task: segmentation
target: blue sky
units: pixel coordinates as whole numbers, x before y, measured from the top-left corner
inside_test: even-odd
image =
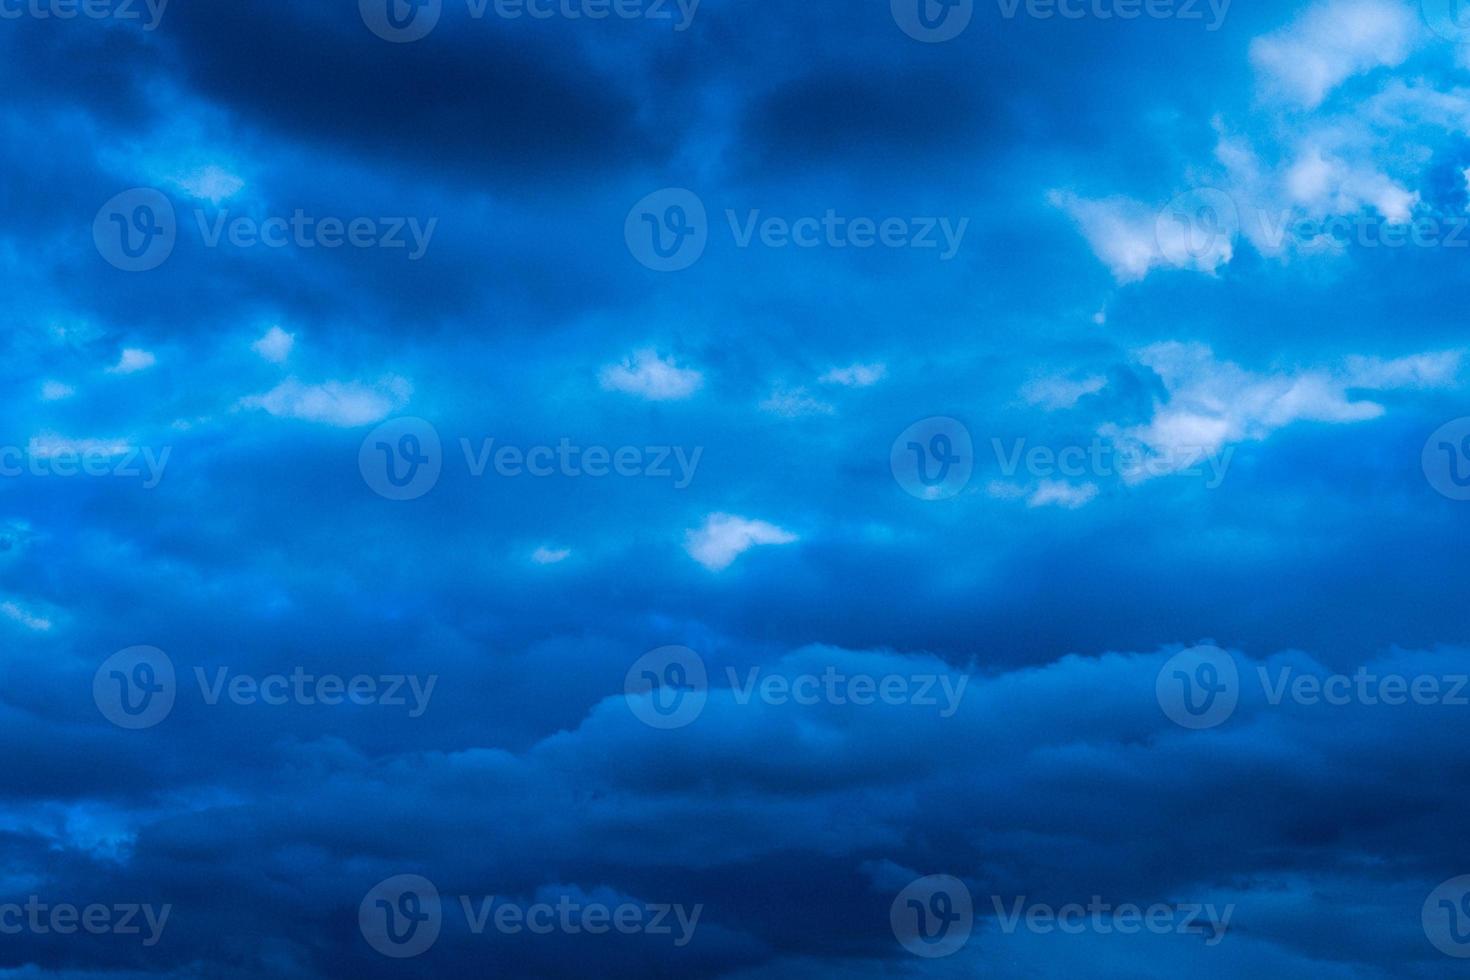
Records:
[[[1470,34],[1447,1],[1020,0],[758,3],[753,0],[436,0],[287,5],[0,0],[0,265],[5,433],[0,439],[0,717],[0,977],[645,977],[1439,977],[1470,955],[1466,689],[1470,431],[1463,296],[1470,253]],[[67,931],[53,910],[95,907],[99,928]],[[1119,908],[1163,911],[1130,934]]]

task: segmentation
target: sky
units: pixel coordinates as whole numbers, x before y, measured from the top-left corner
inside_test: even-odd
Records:
[[[404,0],[258,5],[186,0],[0,0],[0,373],[9,393],[0,415],[0,980],[283,977],[1114,978],[1309,976],[1340,980],[1457,975],[1470,955],[1470,765],[1463,756],[1470,676],[1470,408],[1463,304],[1470,259],[1470,21],[1452,0],[809,0]]]

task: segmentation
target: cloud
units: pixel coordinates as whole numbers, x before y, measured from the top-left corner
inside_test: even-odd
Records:
[[[155,355],[148,351],[136,348],[127,348],[122,351],[117,364],[107,370],[111,374],[132,374],[152,367],[156,362]]]
[[[107,457],[124,456],[136,448],[126,441],[117,439],[73,438],[50,433],[44,433],[30,438],[27,453],[34,458],[52,458],[76,456]]]
[[[1073,407],[1082,397],[1104,390],[1108,380],[1102,376],[1090,376],[1080,379],[1053,376],[1036,379],[1029,382],[1021,389],[1021,396],[1030,404],[1050,410],[1058,410]]]
[[[1282,29],[1254,40],[1249,54],[1261,87],[1268,96],[1290,102],[1307,109],[1316,108],[1336,86],[1352,76],[1378,68],[1399,66],[1408,56],[1420,27],[1409,5],[1389,0],[1326,0],[1311,7]]]
[[[32,631],[41,632],[51,631],[53,624],[51,620],[31,613],[12,601],[6,601],[0,604],[0,614]]]
[[[1029,507],[1036,508],[1047,506],[1056,506],[1069,510],[1079,509],[1096,498],[1099,492],[1098,485],[1091,483],[1073,485],[1063,481],[1043,480],[1027,501]]]
[[[716,512],[707,518],[702,528],[686,531],[685,550],[699,563],[712,571],[719,571],[728,567],[743,553],[755,546],[788,544],[799,540],[796,535],[770,523]]]
[[[704,380],[700,371],[677,366],[672,357],[663,359],[651,348],[638,350],[619,364],[605,366],[599,375],[603,390],[618,391],[639,396],[651,401],[681,400],[689,398],[703,386]]]
[[[244,181],[236,175],[216,165],[207,165],[185,173],[174,181],[179,188],[194,197],[207,200],[216,205],[239,192],[244,186]]]
[[[402,378],[390,377],[372,385],[355,382],[328,381],[318,384],[305,384],[291,377],[266,393],[241,399],[240,407],[263,410],[272,416],[316,422],[342,427],[354,427],[379,421],[406,404],[411,393],[411,385]]]
[[[773,393],[760,403],[760,410],[786,418],[810,416],[834,415],[836,411],[834,406],[811,396],[804,387],[791,390],[777,388]]]
[[[1219,267],[1228,264],[1233,256],[1233,245],[1229,235],[1213,235],[1202,246],[1182,239],[1191,232],[1162,219],[1160,210],[1123,196],[1089,200],[1067,191],[1051,191],[1048,200],[1072,218],[1097,257],[1107,265],[1117,281],[1123,284],[1142,281],[1155,266],[1174,266],[1213,274]],[[1161,246],[1171,246],[1167,258]],[[1160,234],[1171,236],[1160,242]]]
[[[1368,400],[1354,400],[1348,393],[1353,387],[1380,390],[1448,386],[1456,379],[1460,352],[1430,353],[1391,361],[1361,357],[1350,358],[1343,369],[1315,369],[1265,374],[1250,372],[1233,363],[1218,361],[1207,345],[1166,342],[1147,347],[1137,353],[1137,361],[1158,376],[1167,394],[1154,405],[1152,418],[1145,424],[1126,427],[1106,424],[1098,431],[1146,463],[1124,475],[1133,482],[1188,468],[1236,443],[1264,440],[1279,429],[1303,421],[1343,424],[1375,419],[1385,414],[1384,406]]]
[[[823,384],[857,388],[865,388],[877,384],[887,376],[888,370],[887,365],[882,363],[856,364],[845,367],[833,368],[819,378],[819,383]]]
[[[45,401],[58,401],[72,397],[75,393],[75,387],[53,380],[48,380],[43,383],[41,390],[41,398]]]
[[[271,327],[265,334],[251,345],[252,349],[263,358],[274,363],[282,363],[287,360],[294,346],[295,335],[284,331],[279,325]]]
[[[540,546],[532,554],[531,559],[533,563],[540,565],[548,565],[560,563],[570,557],[573,552],[569,549]]]

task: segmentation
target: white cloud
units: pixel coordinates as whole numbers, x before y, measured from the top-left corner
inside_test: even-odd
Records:
[[[786,418],[820,415],[834,415],[836,410],[834,406],[810,396],[805,388],[799,388],[792,390],[777,388],[770,396],[760,403],[760,410]]]
[[[1450,386],[1456,381],[1460,352],[1431,353],[1390,361],[1358,357],[1349,359],[1343,369],[1317,369],[1263,374],[1250,372],[1231,362],[1218,361],[1206,345],[1165,342],[1138,351],[1137,360],[1154,371],[1162,381],[1168,397],[1155,404],[1153,418],[1145,424],[1128,427],[1105,425],[1098,432],[1141,463],[1124,474],[1131,483],[1188,468],[1238,442],[1262,441],[1276,431],[1301,420],[1342,424],[1375,419],[1385,413],[1382,404],[1352,398],[1347,394],[1350,388],[1390,389]]]
[[[1032,380],[1022,387],[1021,394],[1028,404],[1039,406],[1048,410],[1059,410],[1073,407],[1082,397],[1101,391],[1108,384],[1104,376],[1089,376],[1081,379],[1074,379],[1063,377],[1046,377]]]
[[[276,417],[298,419],[342,427],[354,427],[379,421],[406,404],[411,393],[411,385],[402,378],[390,377],[372,385],[355,382],[328,381],[318,384],[304,384],[294,378],[289,378],[268,392],[242,399],[239,407],[263,410]]]
[[[251,345],[252,349],[263,358],[274,363],[283,363],[289,356],[294,346],[295,335],[284,331],[280,326],[274,325],[265,334]]]
[[[41,390],[41,398],[45,401],[55,401],[62,400],[72,397],[75,393],[74,387],[54,380],[48,380],[43,383]]]
[[[819,383],[856,388],[865,388],[877,384],[887,376],[887,365],[882,363],[854,364],[844,367],[833,368],[819,378]]]
[[[244,181],[236,175],[216,165],[211,164],[186,173],[174,180],[175,184],[187,193],[196,198],[208,200],[217,205],[226,199],[233,196],[244,187]]]
[[[1334,88],[1353,75],[1401,64],[1410,54],[1419,26],[1411,7],[1396,0],[1325,0],[1308,9],[1282,30],[1254,39],[1249,54],[1261,88],[1267,95],[1310,109],[1318,107]]]
[[[560,563],[570,557],[572,553],[570,549],[557,549],[541,546],[532,553],[531,559],[533,563],[540,565],[548,565]]]
[[[620,364],[604,366],[600,375],[602,389],[625,392],[653,401],[679,400],[690,397],[702,387],[704,378],[699,371],[678,367],[672,358],[661,358],[654,349],[649,348],[636,351]]]
[[[24,609],[11,600],[0,603],[0,613],[9,619],[33,631],[42,632],[51,630],[53,626],[52,621],[44,617],[33,614]]]
[[[113,457],[122,456],[134,451],[135,447],[124,439],[72,438],[50,433],[42,433],[31,438],[27,448],[28,455],[37,459],[47,459],[76,456],[99,457]]]
[[[1069,510],[1076,510],[1092,501],[1099,493],[1099,487],[1092,483],[1073,485],[1063,481],[1043,480],[1027,500],[1028,507],[1056,506]]]
[[[703,527],[686,531],[685,550],[699,563],[712,571],[720,571],[730,566],[736,558],[754,546],[788,544],[798,540],[796,535],[770,523],[721,513],[708,516]]]
[[[117,364],[107,370],[111,374],[132,374],[152,367],[157,362],[154,354],[145,350],[134,348],[127,348],[122,351]]]
[[[1229,263],[1233,256],[1233,242],[1228,234],[1211,235],[1204,243],[1168,239],[1164,244],[1173,246],[1167,258],[1161,247],[1160,235],[1184,236],[1192,234],[1188,227],[1181,230],[1161,216],[1161,210],[1125,197],[1088,200],[1066,191],[1051,191],[1048,201],[1072,218],[1097,257],[1107,265],[1117,281],[1123,284],[1140,281],[1158,266],[1186,268],[1212,274],[1221,266]]]

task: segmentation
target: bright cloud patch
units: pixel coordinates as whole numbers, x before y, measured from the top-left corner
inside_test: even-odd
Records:
[[[0,604],[0,614],[28,629],[39,632],[49,631],[53,626],[52,621],[44,617],[33,614],[12,601],[6,601]]]
[[[1298,421],[1352,423],[1381,417],[1386,409],[1376,402],[1352,399],[1348,391],[1353,388],[1388,389],[1449,386],[1458,377],[1459,352],[1430,354],[1390,361],[1352,357],[1343,369],[1258,374],[1216,359],[1207,345],[1166,342],[1140,350],[1137,360],[1160,377],[1168,397],[1156,405],[1150,422],[1132,427],[1104,426],[1098,432],[1147,464],[1124,474],[1132,482],[1188,468],[1236,443],[1263,440],[1276,431]]]
[[[560,563],[570,557],[572,553],[570,549],[540,546],[532,554],[531,559],[533,563],[540,565],[548,565]]]
[[[856,388],[865,388],[877,384],[887,376],[888,370],[886,364],[875,363],[873,364],[854,364],[846,367],[834,368],[821,376],[818,383]]]
[[[1352,76],[1380,67],[1400,65],[1409,55],[1418,26],[1412,7],[1394,0],[1327,0],[1308,9],[1287,27],[1256,39],[1251,46],[1250,59],[1265,93],[1309,109],[1317,107],[1335,87]]]
[[[156,362],[155,355],[148,351],[135,348],[128,348],[123,350],[117,363],[109,369],[109,373],[118,374],[132,374],[152,367]]]
[[[49,380],[43,383],[41,390],[41,398],[45,401],[57,401],[72,397],[75,393],[74,387],[54,380]]]
[[[236,175],[216,165],[207,165],[177,178],[175,182],[184,191],[194,197],[210,201],[216,205],[239,192],[244,186],[244,181]]]
[[[287,360],[294,346],[295,335],[287,332],[278,326],[272,326],[265,335],[252,344],[252,349],[263,358],[274,363],[281,363]]]
[[[1090,376],[1080,379],[1057,377],[1039,378],[1027,383],[1021,390],[1022,397],[1030,404],[1050,410],[1058,410],[1073,407],[1081,398],[1102,390],[1108,384],[1104,376]]]
[[[263,410],[276,417],[298,419],[342,427],[352,427],[380,421],[405,404],[411,393],[411,385],[402,378],[388,378],[374,385],[352,382],[330,381],[318,384],[305,384],[294,378],[289,378],[267,393],[242,399],[240,407]]]
[[[1043,480],[1027,501],[1029,507],[1036,508],[1047,506],[1055,506],[1069,510],[1076,510],[1091,502],[1099,493],[1099,487],[1092,483],[1074,485],[1063,481]]]
[[[686,532],[685,549],[700,564],[713,571],[719,571],[728,567],[743,553],[755,546],[788,544],[798,540],[796,535],[770,523],[726,514],[713,514],[708,517],[703,527]]]
[[[604,367],[599,377],[603,389],[631,394],[653,401],[681,400],[690,397],[702,387],[704,379],[699,371],[679,367],[672,358],[662,358],[651,348],[637,351],[621,363]]]
[[[1188,228],[1181,229],[1162,215],[1160,210],[1121,196],[1091,201],[1069,192],[1053,191],[1049,197],[1050,202],[1072,218],[1097,257],[1106,264],[1119,284],[1141,281],[1156,266],[1170,266],[1212,273],[1233,258],[1233,245],[1230,235],[1211,236],[1199,241],[1177,237],[1190,234]]]
[[[836,411],[834,406],[811,396],[804,387],[790,390],[778,388],[760,404],[761,411],[787,418],[794,418],[806,416],[833,415]]]

